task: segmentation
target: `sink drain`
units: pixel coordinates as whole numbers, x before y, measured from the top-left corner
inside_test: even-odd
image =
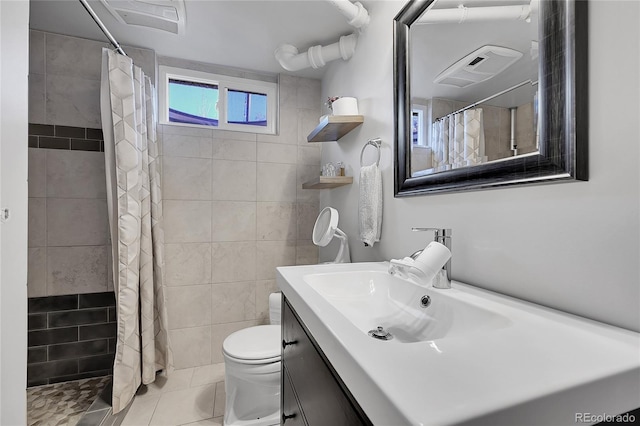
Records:
[[[431,305],[431,300],[430,296],[426,295],[425,295],[421,297],[420,304],[422,308],[425,308]]]
[[[393,339],[393,335],[386,331],[384,329],[382,326],[378,326],[376,330],[369,330],[368,335],[376,339],[388,341]]]

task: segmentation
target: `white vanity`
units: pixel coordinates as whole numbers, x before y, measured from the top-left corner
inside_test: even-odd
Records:
[[[515,424],[572,425],[582,413],[616,415],[640,407],[640,334],[480,289],[453,281],[451,289],[439,290],[419,285],[388,274],[388,262],[315,265],[278,268],[278,284],[305,332],[345,392],[362,424],[389,425]],[[291,414],[291,401],[284,401],[284,424],[317,424],[308,416]],[[298,383],[285,373],[284,393],[293,394],[302,412],[306,403],[295,389]],[[283,358],[286,370],[287,351],[295,351],[296,339],[287,340],[285,332],[283,336]],[[376,339],[367,333],[379,327],[394,337],[389,340]]]

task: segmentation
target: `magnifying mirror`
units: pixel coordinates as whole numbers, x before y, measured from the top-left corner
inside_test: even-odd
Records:
[[[331,207],[325,207],[318,216],[315,223],[312,236],[313,243],[318,246],[322,247],[327,246],[334,237],[337,237],[341,242],[338,253],[334,261],[329,263],[351,263],[347,235],[337,227],[339,219],[339,215],[337,210]]]

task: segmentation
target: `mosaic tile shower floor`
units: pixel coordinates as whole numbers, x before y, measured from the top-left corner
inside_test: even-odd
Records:
[[[92,403],[111,380],[111,376],[105,376],[36,387],[27,389],[27,426],[75,426]]]

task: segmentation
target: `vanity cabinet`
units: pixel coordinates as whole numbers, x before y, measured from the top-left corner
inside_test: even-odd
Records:
[[[281,424],[288,426],[293,425],[329,425],[336,426],[371,425],[371,422],[350,393],[294,310],[283,295],[282,308],[282,340],[281,407],[282,417]]]

